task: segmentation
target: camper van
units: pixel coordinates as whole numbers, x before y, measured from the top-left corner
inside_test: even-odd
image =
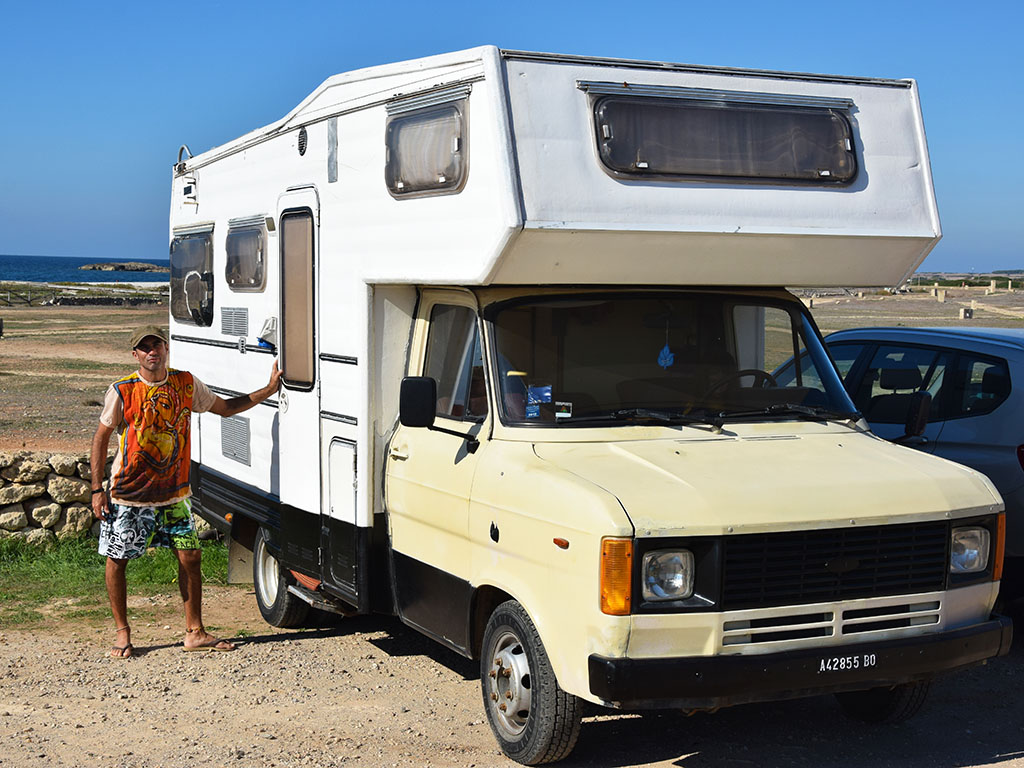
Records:
[[[583,708],[712,710],[725,705],[835,693],[849,715],[865,720],[904,719],[920,706],[933,676],[1008,653],[1012,625],[994,613],[1004,542],[1003,502],[980,473],[876,437],[851,402],[809,312],[785,287],[900,285],[941,237],[916,83],[541,54],[484,47],[336,75],[279,121],[194,157],[182,146],[173,170],[170,228],[172,365],[190,370],[225,397],[261,385],[275,356],[284,371],[279,395],[239,417],[192,414],[192,483],[196,509],[230,536],[232,573],[251,573],[258,608],[272,626],[297,626],[311,606],[347,613],[389,613],[433,640],[479,662],[483,705],[497,741],[510,758],[529,765],[565,758],[578,738]],[[784,385],[772,372],[792,357],[802,366]]]

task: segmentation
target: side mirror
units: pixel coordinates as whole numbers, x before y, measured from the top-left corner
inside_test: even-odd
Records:
[[[916,391],[911,397],[906,419],[904,438],[918,437],[923,434],[927,425],[932,401],[932,395],[925,391]]]
[[[413,376],[403,378],[400,390],[400,422],[403,426],[412,427],[431,427],[434,423],[436,409],[437,391],[436,381],[431,377]]]

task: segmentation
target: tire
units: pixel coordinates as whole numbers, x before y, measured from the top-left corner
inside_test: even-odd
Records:
[[[491,728],[503,752],[514,761],[527,765],[534,765],[557,761],[569,755],[578,740],[581,724],[581,701],[559,687],[536,628],[522,606],[511,600],[498,606],[490,617],[484,635],[481,659],[481,687],[484,705]]]
[[[309,604],[287,591],[292,578],[280,565],[267,546],[267,536],[261,528],[255,539],[253,550],[253,572],[255,596],[260,611],[266,622],[275,627],[288,628],[300,626],[308,614]]]
[[[880,724],[895,724],[907,720],[916,714],[924,703],[931,685],[931,681],[923,681],[853,692],[839,693],[836,696],[845,714],[852,719],[867,723]]]

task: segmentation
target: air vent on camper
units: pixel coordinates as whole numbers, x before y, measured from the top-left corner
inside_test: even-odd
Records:
[[[298,136],[298,151],[301,157],[306,153],[308,138],[306,128],[301,127]]]
[[[233,416],[220,419],[221,427],[221,443],[222,455],[246,465],[251,466],[250,437],[250,421],[247,417]]]
[[[221,312],[221,332],[226,335],[238,337],[239,336],[248,336],[248,310],[245,308],[222,307]]]

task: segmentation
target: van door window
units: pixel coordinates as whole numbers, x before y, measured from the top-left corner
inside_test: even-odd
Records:
[[[879,347],[867,368],[854,396],[855,403],[869,422],[887,424],[901,424],[905,422],[912,395],[919,391],[928,391],[933,397],[929,422],[942,421],[942,389],[951,360],[951,355],[936,349],[908,346],[883,345]]]
[[[434,378],[437,383],[437,397],[436,416],[471,421],[480,421],[487,413],[487,398],[483,367],[483,358],[475,311],[468,307],[444,305],[437,305],[431,310],[424,375]]]
[[[307,209],[284,213],[281,217],[281,363],[284,383],[297,388],[310,388],[314,380],[313,282],[314,250],[314,226],[312,212]]]

